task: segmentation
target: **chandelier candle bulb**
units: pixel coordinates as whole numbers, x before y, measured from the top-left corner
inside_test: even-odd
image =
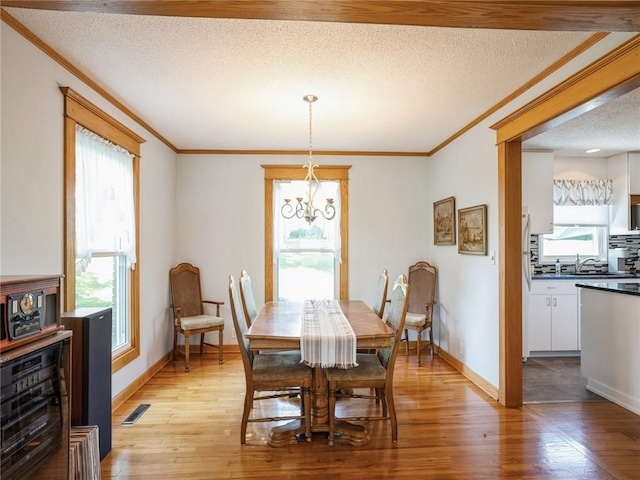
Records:
[[[318,165],[313,162],[312,151],[312,105],[318,98],[314,95],[305,95],[302,99],[309,104],[309,146],[308,163],[302,167],[307,169],[307,173],[304,181],[307,182],[307,193],[306,198],[300,197],[296,197],[296,205],[291,204],[291,199],[284,199],[284,203],[281,208],[281,213],[283,217],[287,219],[295,218],[302,218],[310,224],[316,219],[318,214],[322,215],[326,220],[334,219],[336,212],[333,198],[327,198],[324,210],[316,208],[314,204],[314,198],[319,186],[319,182],[314,172]]]

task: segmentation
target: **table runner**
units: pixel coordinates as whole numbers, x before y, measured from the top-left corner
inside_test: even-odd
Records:
[[[356,336],[351,326],[341,310],[338,301],[332,300],[306,300],[304,306],[301,339],[301,352],[302,362],[312,367],[333,368],[351,368],[357,366],[356,359]]]

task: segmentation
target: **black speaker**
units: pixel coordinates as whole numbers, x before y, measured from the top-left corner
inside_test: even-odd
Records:
[[[112,389],[111,364],[112,312],[111,308],[81,308],[62,314],[61,322],[67,330],[73,330],[72,345],[72,357],[71,426],[85,426],[98,425],[100,457],[101,461],[110,451],[112,442]]]

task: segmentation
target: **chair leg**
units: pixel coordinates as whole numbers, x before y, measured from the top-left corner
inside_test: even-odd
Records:
[[[244,408],[241,423],[241,428],[240,435],[241,445],[246,445],[246,431],[250,412],[252,408],[253,401],[253,397],[254,391],[247,389],[245,393]]]
[[[391,385],[389,388],[385,390],[385,394],[386,404],[388,404],[389,414],[390,419],[391,423],[392,435],[392,442],[397,443],[397,422],[395,406],[393,395],[393,390]]]
[[[303,390],[302,407],[304,416],[305,428],[305,437],[307,442],[312,442],[311,429],[311,412],[310,403],[311,401],[310,388],[304,388]]]
[[[204,340],[205,334],[203,333],[201,333],[200,338],[200,356],[203,356],[204,350]]]
[[[336,396],[336,392],[337,388],[335,384],[329,384],[329,410],[328,408],[329,425],[328,442],[329,446],[334,446],[335,424],[335,418]]]
[[[190,370],[189,360],[190,346],[190,335],[187,333],[185,333],[185,342],[184,346],[185,350],[185,372],[189,372]]]
[[[177,342],[178,332],[177,327],[174,327],[174,331],[173,346],[172,359],[174,363],[176,360],[177,346]]]
[[[408,329],[405,329],[405,344],[406,354],[408,357],[409,353],[409,340]]]
[[[418,331],[417,334],[417,354],[418,366],[421,366],[421,343],[422,331]]]
[[[430,348],[432,357],[434,356],[434,352],[433,335],[433,329],[432,325],[429,329]]]
[[[219,349],[219,364],[223,364],[223,329],[219,330],[219,339],[218,343]]]

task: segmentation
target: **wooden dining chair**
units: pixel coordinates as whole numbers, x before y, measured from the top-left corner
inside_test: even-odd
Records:
[[[383,318],[387,297],[388,285],[388,273],[387,268],[383,269],[378,278],[374,300],[372,308],[377,315],[381,318]]]
[[[381,272],[378,278],[374,300],[371,309],[377,314],[379,318],[383,318],[383,316],[387,300],[388,280],[388,272],[386,268],[381,271]],[[375,353],[376,349],[357,349],[358,353]]]
[[[307,441],[311,441],[311,411],[310,390],[312,383],[312,369],[302,363],[299,351],[264,354],[255,354],[249,348],[249,340],[245,337],[248,330],[248,324],[244,317],[242,302],[239,290],[233,276],[229,276],[229,295],[232,317],[245,372],[246,386],[240,434],[241,444],[246,444],[246,431],[248,422],[271,422],[289,420],[301,420],[304,424],[305,437]],[[297,389],[302,393],[301,397],[302,401],[300,414],[268,417],[250,417],[254,402],[283,397],[291,397],[290,393],[292,389]],[[260,392],[271,392],[264,395]]]
[[[412,294],[409,303],[405,326],[406,353],[409,354],[409,338],[408,334],[409,330],[417,331],[417,339],[416,343],[418,366],[421,366],[422,340],[422,332],[428,329],[429,335],[429,342],[428,344],[432,357],[434,352],[433,341],[432,320],[433,306],[435,305],[436,267],[424,261],[420,261],[409,267],[408,274],[408,280],[412,287]]]
[[[259,312],[255,302],[251,280],[251,278],[246,270],[242,270],[239,280],[240,293],[241,297],[244,315],[249,326],[257,317]]]
[[[200,354],[202,357],[205,344],[217,348],[219,355],[219,363],[223,364],[223,341],[224,319],[220,317],[220,307],[225,302],[206,300],[202,299],[199,268],[187,263],[181,263],[170,270],[171,305],[174,322],[173,361],[176,361],[178,334],[184,335],[185,372],[189,372],[190,368],[189,360],[190,354],[190,336],[200,334]],[[205,333],[218,331],[218,345],[205,342]],[[216,305],[216,316],[205,313],[204,304]]]
[[[395,361],[407,312],[410,286],[405,275],[401,274],[394,284],[391,295],[391,301],[384,318],[385,322],[395,333],[388,348],[380,348],[376,354],[359,353],[356,357],[357,367],[348,369],[334,368],[327,369],[325,373],[328,384],[329,398],[329,445],[333,446],[335,441],[336,401],[337,397],[348,397],[362,399],[374,399],[382,404],[382,410],[381,415],[342,417],[338,420],[352,421],[391,420],[392,442],[397,442],[397,422],[395,404],[393,394],[393,377]],[[374,389],[375,394],[363,395],[355,394],[352,389],[365,388]]]

